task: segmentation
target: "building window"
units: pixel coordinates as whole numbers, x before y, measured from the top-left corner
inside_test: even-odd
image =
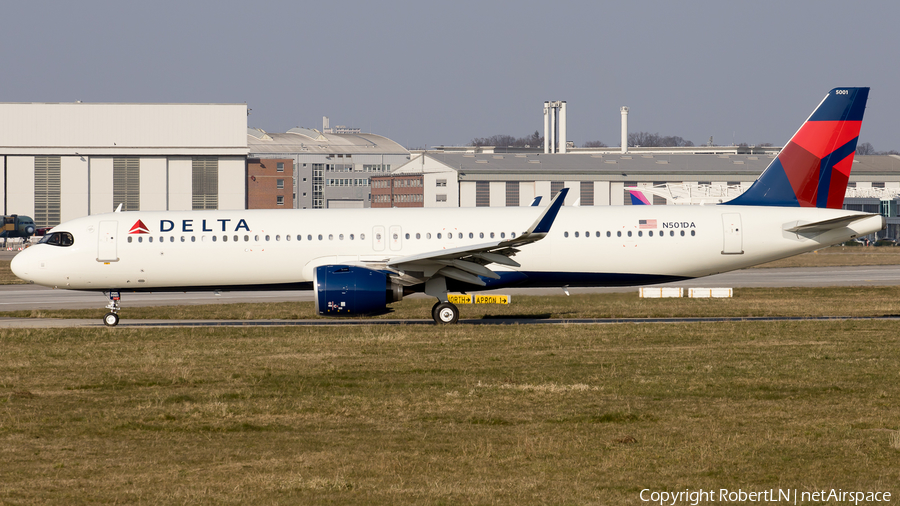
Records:
[[[555,197],[557,193],[563,189],[564,185],[564,181],[551,181],[551,198]]]
[[[519,181],[506,181],[506,201],[505,205],[508,207],[514,207],[519,206]]]
[[[276,182],[276,188],[279,189],[284,189],[284,179],[277,179]]]
[[[122,203],[122,211],[136,211],[140,210],[140,162],[139,158],[113,158],[113,206],[115,207]]]
[[[209,209],[217,209],[218,205],[218,159],[215,157],[192,157],[192,209],[196,210]]]
[[[652,201],[653,205],[667,205],[667,199],[661,195],[652,194]],[[662,188],[666,186],[666,181],[654,181],[653,186],[657,188]]]
[[[60,222],[61,188],[61,158],[57,156],[45,157],[36,156],[34,160],[34,223],[39,227],[55,226]]]
[[[447,180],[445,179],[437,179],[436,182],[436,187],[446,187],[447,185]]]
[[[476,181],[476,207],[490,207],[490,183],[486,181]]]
[[[276,204],[279,205],[284,205],[284,196],[278,195],[280,196],[276,196]]]
[[[637,187],[638,185],[636,181],[625,181],[623,184],[626,189],[626,192],[624,195],[624,205],[632,205],[631,195],[629,190],[627,188],[633,187]]]
[[[594,181],[582,181],[580,185],[580,206],[594,206]]]
[[[277,162],[276,164],[276,168],[277,172],[283,172],[284,170],[284,162]]]
[[[436,202],[447,202],[447,195],[445,194],[437,194],[436,197]]]
[[[323,187],[324,189],[324,164],[316,164],[312,164],[313,175],[312,208],[317,209],[324,208]]]

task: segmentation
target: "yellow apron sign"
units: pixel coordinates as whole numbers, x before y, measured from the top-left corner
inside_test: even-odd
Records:
[[[448,301],[454,304],[510,304],[511,300],[511,296],[507,295],[478,295],[448,294]]]
[[[454,304],[472,304],[472,295],[452,294],[448,294],[448,301]]]
[[[511,297],[507,295],[475,295],[475,304],[510,304]]]

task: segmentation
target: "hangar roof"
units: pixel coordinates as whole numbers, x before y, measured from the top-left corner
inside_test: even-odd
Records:
[[[250,154],[261,153],[347,154],[409,154],[408,150],[397,143],[385,137],[374,134],[342,134],[322,133],[315,129],[301,128],[294,128],[285,133],[269,133],[253,128],[247,128],[247,143]]]
[[[129,103],[0,103],[0,153],[12,155],[130,155],[153,154],[180,155],[247,155],[246,131],[247,104],[163,104]]]
[[[475,154],[429,152],[425,155],[460,172],[459,180],[489,180],[491,175],[505,179],[514,174],[526,175],[538,179],[551,179],[555,176],[600,176],[608,180],[668,180],[667,176],[677,176],[670,179],[681,180],[686,178],[708,180],[755,180],[773,160],[775,156],[761,155],[658,154],[605,154],[601,155],[573,154]],[[877,175],[879,180],[900,181],[900,155],[880,155],[876,156],[855,156],[851,180],[865,180]]]

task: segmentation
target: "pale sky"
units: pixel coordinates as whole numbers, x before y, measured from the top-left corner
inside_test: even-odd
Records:
[[[568,137],[578,145],[593,140],[619,145],[620,105],[630,106],[630,130],[680,136],[701,145],[712,136],[718,145],[734,142],[784,144],[831,88],[847,86],[872,87],[860,139],[881,151],[900,148],[898,131],[900,68],[900,2],[778,1],[731,2],[457,1],[444,3],[413,1],[175,1],[133,2],[88,0],[76,2],[40,1],[4,2],[0,33],[0,102],[52,102],[247,103],[252,110],[248,125],[279,133],[296,126],[322,128],[322,116],[330,116],[332,126],[346,125],[388,137],[409,148],[465,144],[473,138],[504,134],[521,137],[543,128],[542,106],[545,100],[567,100]]]

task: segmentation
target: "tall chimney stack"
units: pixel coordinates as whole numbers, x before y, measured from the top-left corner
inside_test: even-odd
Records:
[[[629,109],[627,106],[623,106],[620,108],[621,114],[621,153],[627,153],[628,129],[628,113]]]
[[[544,104],[544,153],[549,155],[550,151],[550,137],[549,133],[550,123],[550,106],[549,102],[545,101]]]
[[[566,102],[561,100],[559,107],[559,147],[558,152],[564,154],[567,152],[566,123]]]

